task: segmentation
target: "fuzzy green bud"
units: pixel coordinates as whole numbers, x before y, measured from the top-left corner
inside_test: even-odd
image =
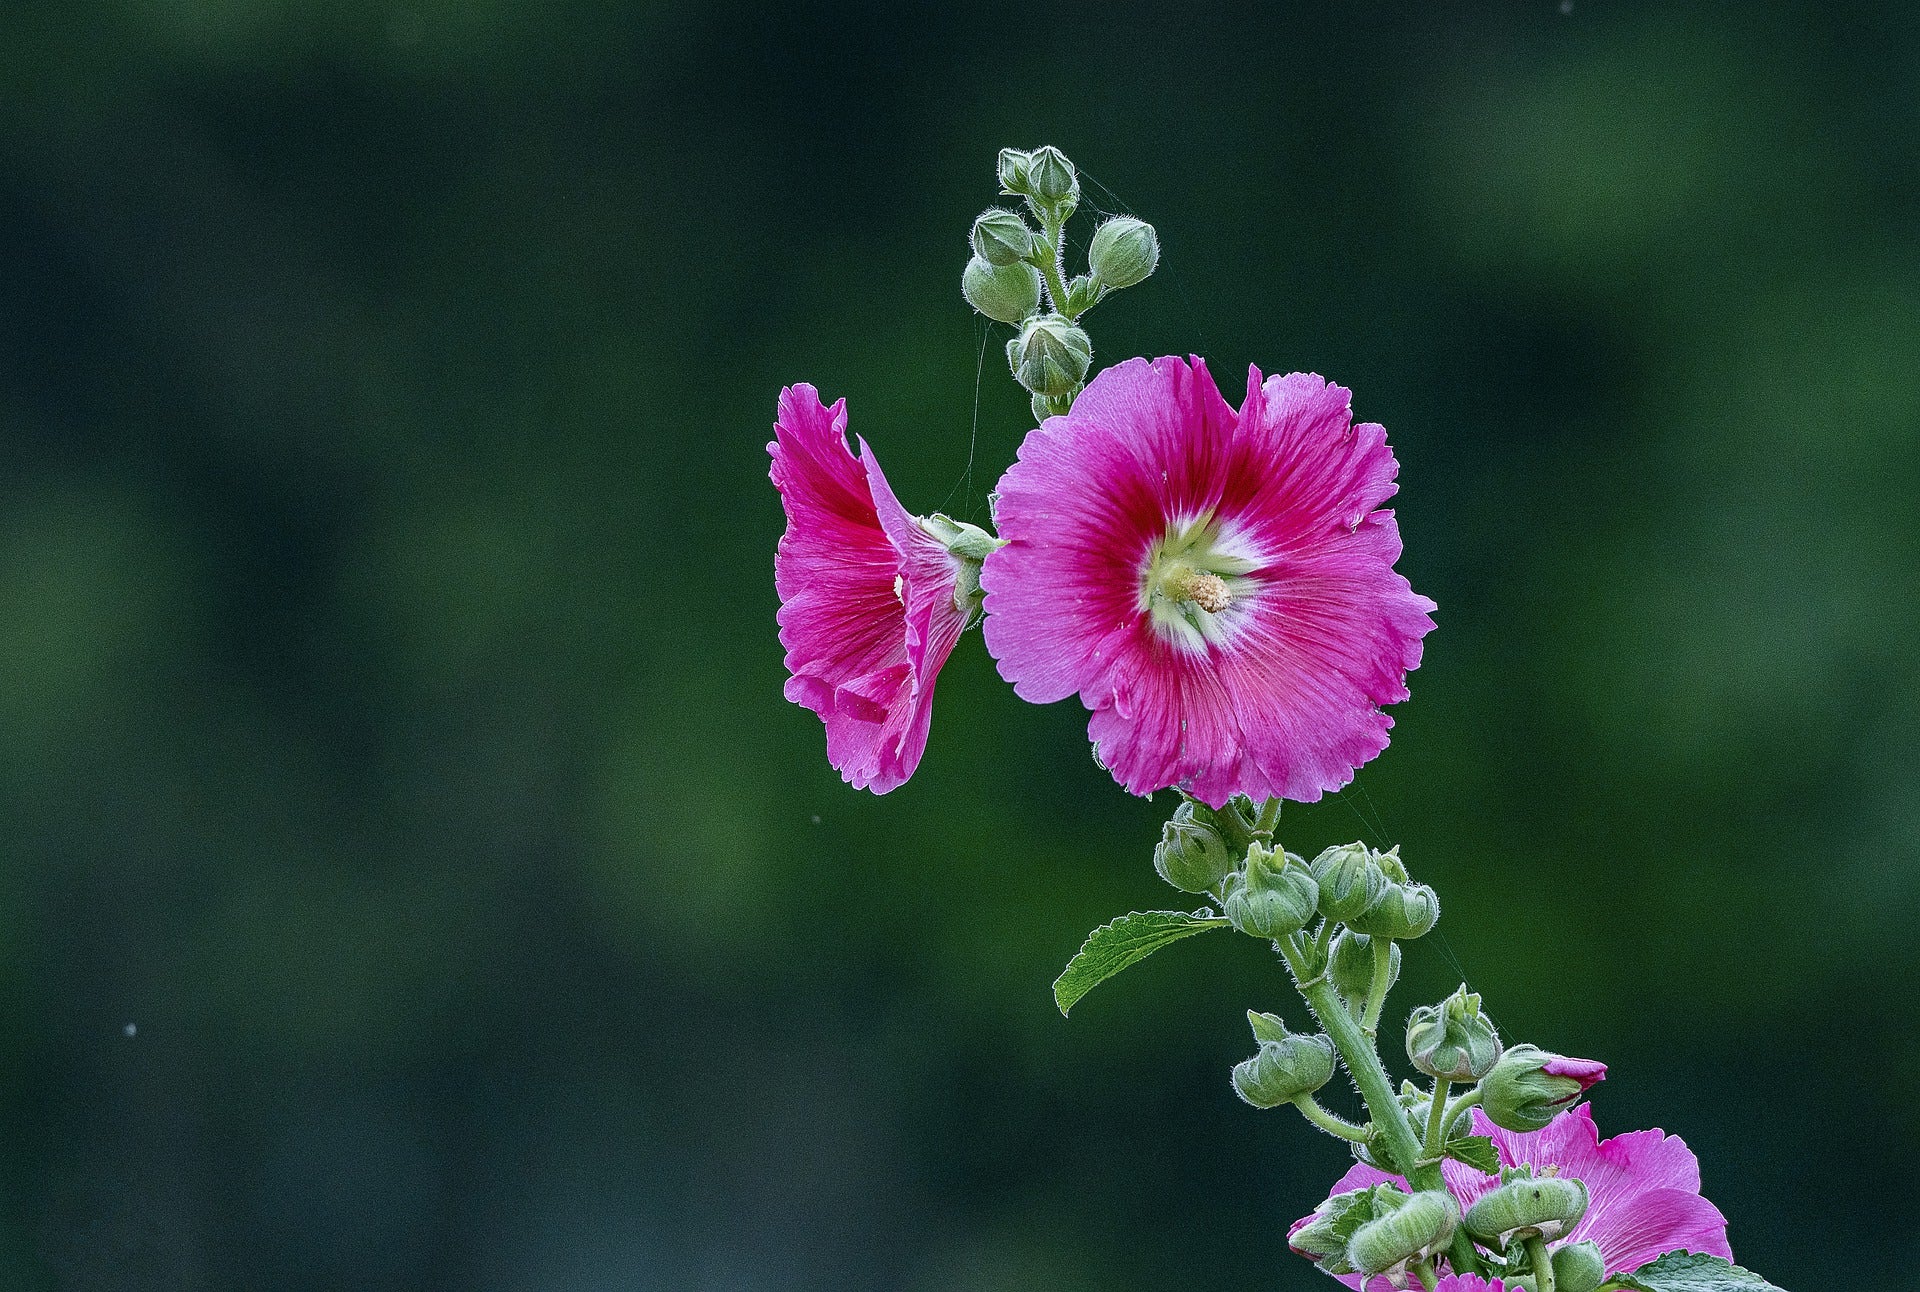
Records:
[[[1344,1276],[1355,1272],[1347,1257],[1348,1245],[1355,1232],[1373,1218],[1374,1187],[1370,1186],[1333,1195],[1319,1205],[1308,1222],[1290,1235],[1287,1242],[1292,1250],[1314,1261],[1323,1271],[1336,1276]]]
[[[1425,885],[1388,880],[1372,903],[1362,912],[1347,921],[1349,927],[1372,936],[1384,936],[1398,940],[1418,938],[1430,930],[1437,921],[1439,910],[1437,897],[1432,889]]]
[[[917,523],[922,530],[940,543],[955,560],[955,587],[952,602],[963,617],[963,622],[970,624],[980,613],[984,598],[979,579],[980,570],[986,557],[1005,542],[979,528],[936,512],[926,517],[917,518]]]
[[[1256,842],[1248,851],[1244,871],[1227,878],[1221,911],[1239,931],[1257,937],[1277,939],[1299,930],[1315,915],[1318,887],[1301,859]]]
[[[1369,1277],[1403,1272],[1410,1261],[1429,1255],[1447,1246],[1459,1222],[1459,1206],[1450,1193],[1441,1189],[1404,1195],[1390,1186],[1376,1186],[1374,1202],[1375,1218],[1360,1227],[1349,1242],[1348,1259],[1357,1272]],[[1400,1201],[1396,1204],[1390,1194],[1399,1194]]]
[[[1508,1048],[1481,1082],[1482,1106],[1489,1119],[1505,1130],[1524,1133],[1540,1130],[1559,1114],[1573,1107],[1583,1093],[1605,1076],[1605,1065],[1591,1060],[1565,1058],[1527,1043]]]
[[[1100,226],[1093,237],[1089,251],[1089,266],[1095,279],[1104,286],[1115,289],[1126,288],[1145,280],[1156,269],[1160,251],[1156,231],[1149,223],[1123,216],[1110,219]]]
[[[1399,846],[1395,845],[1386,851],[1373,854],[1389,882],[1409,883],[1409,875],[1399,854]]]
[[[1329,976],[1336,990],[1351,1007],[1357,1007],[1370,998],[1375,970],[1375,957],[1371,941],[1366,935],[1343,929],[1333,941],[1330,953]],[[1401,952],[1397,943],[1390,946],[1387,991],[1396,982],[1400,972]],[[1325,888],[1321,888],[1323,910]]]
[[[1161,840],[1154,853],[1155,869],[1165,881],[1185,893],[1212,892],[1235,867],[1236,863],[1224,839],[1211,822],[1212,813],[1188,800],[1180,804],[1164,827]]]
[[[1587,1240],[1583,1242],[1561,1246],[1552,1252],[1551,1261],[1556,1292],[1594,1292],[1606,1278],[1605,1261],[1596,1242]]]
[[[1261,1039],[1257,1054],[1235,1066],[1232,1075],[1233,1088],[1244,1101],[1258,1108],[1272,1108],[1317,1091],[1331,1079],[1335,1070],[1334,1046],[1325,1035],[1306,1036],[1287,1032],[1276,1015],[1250,1015],[1256,1037]]]
[[[1535,1176],[1529,1165],[1501,1171],[1501,1184],[1475,1201],[1463,1219],[1470,1234],[1483,1241],[1504,1246],[1516,1238],[1538,1237],[1549,1240],[1559,1237],[1575,1226],[1588,1210],[1589,1196],[1585,1184],[1577,1179],[1555,1176]]]
[[[1092,350],[1091,342],[1086,332],[1058,313],[1029,318],[1024,324],[1018,336],[1009,342],[1007,352],[1010,366],[1017,381],[1032,393],[1054,397],[1069,395],[1080,386],[1090,366]]]
[[[1079,188],[1076,171],[1071,162],[1056,148],[1050,145],[1036,150],[1030,155],[1026,193],[1037,208],[1052,208],[1062,217],[1073,210],[1077,203]]]
[[[1016,212],[1002,208],[990,208],[975,220],[971,234],[971,241],[974,253],[995,267],[1011,265],[1030,257],[1034,244],[1033,230]]]
[[[963,273],[962,292],[969,304],[977,311],[996,321],[1013,324],[1019,324],[1038,308],[1041,296],[1040,274],[1033,266],[1019,261],[1003,265],[994,265],[977,255],[970,259]]]
[[[999,151],[997,165],[997,173],[1003,191],[1011,194],[1026,195],[1030,187],[1031,154],[1024,150],[1008,148]]]
[[[1502,1053],[1502,1044],[1492,1023],[1480,1010],[1480,996],[1468,993],[1464,984],[1455,993],[1436,1005],[1416,1007],[1409,1020],[1405,1040],[1407,1055],[1414,1067],[1429,1076],[1455,1081],[1478,1080],[1492,1068]]]
[[[1339,922],[1348,921],[1364,912],[1378,897],[1386,881],[1371,851],[1358,842],[1327,848],[1311,862],[1311,870],[1319,888],[1319,912],[1327,918]]]

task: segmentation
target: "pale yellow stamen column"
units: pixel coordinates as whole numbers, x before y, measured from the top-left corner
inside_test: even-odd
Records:
[[[1216,574],[1181,565],[1169,571],[1161,580],[1160,591],[1175,601],[1189,602],[1210,613],[1219,614],[1231,604],[1232,595],[1226,581]]]

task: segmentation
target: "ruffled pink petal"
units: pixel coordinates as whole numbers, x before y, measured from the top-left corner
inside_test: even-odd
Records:
[[[1496,1279],[1489,1282],[1474,1274],[1447,1275],[1437,1282],[1434,1292],[1506,1292],[1506,1286],[1503,1280]]]
[[[775,587],[783,603],[777,617],[788,670],[787,698],[817,712],[825,727],[829,760],[854,787],[885,794],[909,778],[925,749],[934,679],[958,636],[952,560],[901,509],[864,442],[860,460],[847,448],[845,400],[826,408],[811,385],[800,384],[781,392],[770,475],[781,494],[789,522],[775,553]]]
[[[1475,1110],[1476,1133],[1492,1134],[1503,1163],[1557,1167],[1561,1175],[1580,1179],[1589,1188],[1589,1212],[1563,1241],[1594,1240],[1601,1248],[1609,1273],[1629,1272],[1666,1251],[1684,1249],[1731,1258],[1724,1216],[1700,1195],[1701,1182],[1698,1159],[1681,1139],[1656,1129],[1629,1133],[1601,1141],[1588,1106],[1557,1116],[1541,1131],[1519,1134],[1498,1129]]]
[[[1216,806],[1235,793],[1309,801],[1350,781],[1355,769],[1385,748],[1390,723],[1379,707],[1402,699],[1434,606],[1391,569],[1401,550],[1392,513],[1374,509],[1394,491],[1395,464],[1378,426],[1351,427],[1347,392],[1304,373],[1262,382],[1254,369],[1239,413],[1224,403],[1203,362],[1132,360],[1101,373],[1067,413],[1029,434],[998,492],[997,520],[1006,545],[986,560],[987,644],[1019,695],[1042,704],[1079,693],[1101,761],[1134,794],[1175,785]],[[1143,574],[1150,549],[1175,526],[1207,518],[1250,568],[1249,585],[1222,616],[1224,638],[1197,649],[1165,637],[1142,606]]]
[[[1695,1192],[1673,1188],[1655,1188],[1627,1196],[1596,1217],[1593,1211],[1566,1236],[1565,1242],[1596,1241],[1609,1274],[1630,1273],[1669,1251],[1684,1250],[1733,1259],[1726,1237],[1726,1219],[1714,1205]]]
[[[949,657],[967,623],[954,598],[959,574],[955,558],[917,523],[896,498],[868,444],[862,439],[859,447],[880,524],[898,554],[902,596],[904,600],[905,648],[913,682],[912,711],[893,756],[902,782],[911,774],[923,755],[929,733],[934,679]]]

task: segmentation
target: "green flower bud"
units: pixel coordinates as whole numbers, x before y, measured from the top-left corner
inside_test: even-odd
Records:
[[[1524,1133],[1542,1129],[1558,1114],[1574,1106],[1583,1092],[1605,1077],[1605,1065],[1594,1061],[1562,1057],[1527,1043],[1508,1048],[1481,1082],[1482,1106],[1489,1119],[1505,1130]]]
[[[1070,213],[1077,204],[1079,189],[1076,172],[1071,162],[1056,148],[1050,145],[1034,151],[1029,160],[1027,195],[1040,207],[1053,207],[1062,215]]]
[[[1157,266],[1159,246],[1155,229],[1144,221],[1122,216],[1105,221],[1096,231],[1089,250],[1089,264],[1093,277],[1104,286],[1115,289],[1126,288],[1145,280]]]
[[[1312,873],[1319,886],[1319,910],[1322,915],[1337,922],[1348,921],[1364,912],[1378,896],[1386,881],[1371,851],[1359,842],[1325,849],[1311,864]]]
[[[1409,876],[1399,854],[1399,846],[1395,845],[1385,852],[1373,854],[1389,882],[1409,883]]]
[[[1373,1218],[1374,1187],[1369,1186],[1334,1195],[1322,1201],[1306,1224],[1290,1233],[1288,1241],[1292,1250],[1311,1259],[1330,1275],[1342,1276],[1354,1273],[1354,1268],[1347,1260],[1348,1245],[1355,1232]]]
[[[940,512],[916,519],[919,527],[943,546],[955,559],[955,584],[952,602],[969,625],[980,612],[984,595],[980,587],[979,574],[985,558],[1004,544],[1002,540],[971,524],[955,521]]]
[[[999,151],[997,165],[998,176],[1003,191],[1012,194],[1027,195],[1030,187],[1031,154],[1023,150],[1008,148]]]
[[[1066,295],[1065,312],[1072,316],[1077,317],[1098,302],[1104,290],[1094,279],[1085,274],[1074,278],[1066,284]]]
[[[1351,1007],[1357,1008],[1367,1001],[1373,985],[1375,958],[1370,937],[1343,929],[1333,941],[1330,954],[1329,976],[1336,990]],[[1387,989],[1391,989],[1400,974],[1401,952],[1397,943],[1390,947]],[[1325,884],[1320,888],[1323,912],[1325,907]]]
[[[1502,1053],[1502,1045],[1491,1021],[1480,1012],[1480,996],[1468,993],[1464,984],[1455,993],[1437,1005],[1416,1007],[1409,1020],[1405,1041],[1408,1058],[1415,1068],[1428,1075],[1455,1081],[1477,1080],[1491,1069]]]
[[[1418,938],[1429,931],[1437,921],[1439,910],[1436,894],[1429,886],[1388,880],[1372,903],[1361,913],[1347,921],[1349,927],[1372,936],[1384,936],[1399,940]]]
[[[1092,347],[1087,333],[1060,314],[1048,314],[1028,319],[1017,337],[1009,342],[1007,353],[1015,378],[1031,393],[1057,397],[1070,394],[1080,386],[1090,366]]]
[[[1577,1223],[1587,1212],[1589,1197],[1585,1184],[1577,1179],[1555,1176],[1534,1176],[1532,1168],[1524,1166],[1501,1171],[1501,1184],[1475,1201],[1463,1219],[1469,1232],[1480,1240],[1504,1246],[1514,1239],[1537,1236],[1549,1240],[1562,1236]]]
[[[1256,1036],[1262,1038],[1257,1054],[1233,1067],[1232,1083],[1238,1096],[1258,1109],[1275,1107],[1316,1091],[1330,1080],[1334,1072],[1334,1046],[1325,1035],[1306,1036],[1287,1033],[1277,1017],[1261,1014],[1254,1028]]]
[[[1226,843],[1211,821],[1211,813],[1189,800],[1181,803],[1163,828],[1162,838],[1154,853],[1154,867],[1165,881],[1184,892],[1201,893],[1212,891],[1237,865]]]
[[[1223,914],[1241,932],[1258,937],[1277,939],[1299,930],[1315,915],[1318,888],[1302,860],[1257,842],[1248,851],[1244,871],[1227,878],[1222,906]]]
[[[975,254],[995,266],[1007,266],[1022,261],[1033,252],[1034,232],[1016,212],[1002,208],[990,208],[976,219],[970,236]]]
[[[1551,1261],[1556,1292],[1593,1292],[1606,1278],[1605,1262],[1597,1243],[1590,1239],[1579,1243],[1565,1245],[1553,1250]]]
[[[979,312],[999,322],[1018,324],[1038,308],[1041,295],[1040,275],[1033,266],[1018,261],[1004,265],[993,265],[978,255],[969,260],[963,275],[962,292],[969,304]]]
[[[1459,1208],[1451,1194],[1441,1189],[1407,1195],[1388,1185],[1375,1187],[1375,1218],[1360,1227],[1349,1242],[1348,1259],[1357,1272],[1369,1277],[1403,1272],[1410,1261],[1432,1254],[1447,1246],[1459,1222]],[[1396,1206],[1389,1194],[1398,1194],[1400,1200]]]

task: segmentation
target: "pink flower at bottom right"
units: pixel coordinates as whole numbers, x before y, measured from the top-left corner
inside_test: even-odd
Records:
[[[1474,1134],[1491,1136],[1503,1166],[1526,1165],[1585,1183],[1591,1199],[1583,1219],[1551,1247],[1591,1240],[1598,1244],[1608,1276],[1634,1271],[1669,1251],[1683,1250],[1731,1259],[1724,1215],[1702,1196],[1698,1159],[1682,1139],[1657,1129],[1632,1132],[1601,1140],[1587,1105],[1559,1115],[1540,1131],[1518,1134],[1495,1127],[1478,1108],[1473,1110]],[[1464,1210],[1499,1183],[1497,1178],[1450,1159],[1442,1165],[1447,1185]],[[1358,1163],[1332,1189],[1335,1194],[1384,1182],[1406,1187],[1403,1179]],[[1436,1292],[1480,1292],[1491,1285],[1467,1275],[1442,1280]],[[1352,1274],[1340,1280],[1358,1289],[1361,1278]],[[1387,1279],[1377,1278],[1372,1286],[1387,1289]]]

